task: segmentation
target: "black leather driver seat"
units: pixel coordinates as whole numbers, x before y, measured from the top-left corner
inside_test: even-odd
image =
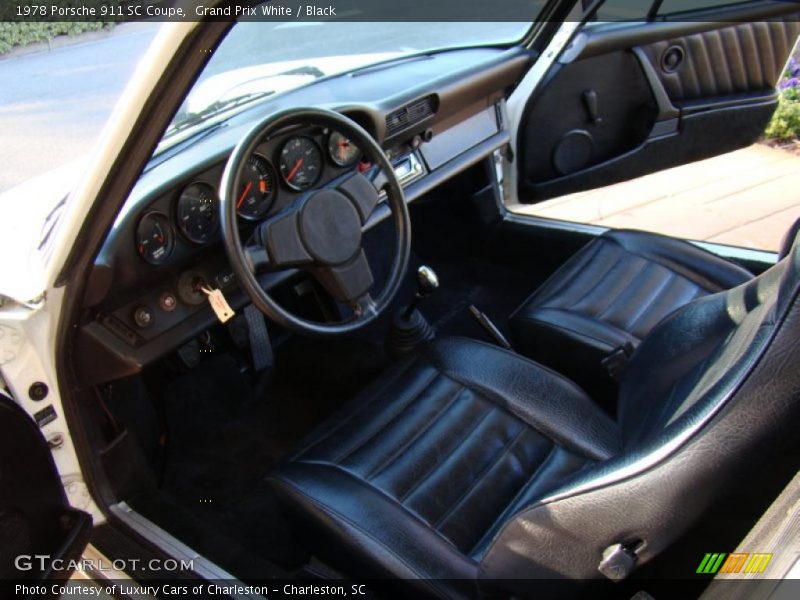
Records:
[[[541,593],[541,578],[596,578],[603,550],[618,543],[631,546],[642,563],[654,557],[690,527],[714,501],[736,486],[751,486],[750,467],[768,465],[782,442],[797,444],[794,431],[800,409],[800,251],[796,243],[789,257],[767,272],[734,289],[697,299],[672,314],[646,336],[620,381],[618,418],[614,422],[574,383],[540,365],[496,347],[463,339],[438,339],[393,368],[321,428],[269,479],[315,554],[355,577],[392,577],[416,588],[414,592],[443,597],[470,597],[487,588],[529,596]]]
[[[316,541],[325,545],[331,556],[349,554],[352,560],[362,554],[367,572],[413,579],[476,578],[478,563],[501,525],[519,508],[527,505],[574,472],[619,453],[621,441],[618,428],[576,385],[538,365],[485,343],[454,338],[438,340],[395,367],[309,440],[277,474],[275,482],[287,499],[287,506],[314,521]]]
[[[586,389],[592,390],[594,397],[614,395],[615,388],[602,361],[627,344],[633,349],[666,316],[695,299],[732,288],[752,278],[752,274],[745,269],[687,242],[656,234],[636,231],[609,231],[583,247],[510,316],[510,327],[517,351],[565,375]]]

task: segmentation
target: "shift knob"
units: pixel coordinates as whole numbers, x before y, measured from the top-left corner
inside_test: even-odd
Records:
[[[405,309],[401,314],[404,320],[410,319],[412,315],[422,300],[430,295],[438,289],[439,285],[439,281],[435,272],[429,266],[421,265],[417,271],[417,291]]]
[[[434,270],[427,266],[423,265],[418,268],[417,275],[417,281],[419,293],[420,295],[425,296],[430,295],[438,289],[439,285],[439,280]]]

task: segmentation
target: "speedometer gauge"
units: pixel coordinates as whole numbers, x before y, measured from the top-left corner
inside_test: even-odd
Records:
[[[356,163],[360,155],[360,149],[343,135],[335,131],[330,134],[328,141],[328,151],[331,159],[338,167],[348,167]]]
[[[207,242],[216,234],[219,224],[219,219],[216,195],[212,187],[204,183],[193,183],[183,190],[177,204],[177,222],[178,226],[187,239],[197,244],[203,244]]]
[[[268,161],[259,155],[253,153],[248,160],[242,174],[242,181],[236,206],[238,214],[245,219],[256,220],[264,218],[272,206],[275,199],[275,188],[273,170]]]
[[[298,191],[306,190],[313,186],[320,178],[323,163],[322,152],[314,140],[305,136],[295,136],[288,139],[283,146],[280,153],[279,168],[285,183],[291,188]]]
[[[161,265],[171,255],[175,242],[173,229],[167,216],[158,212],[151,212],[144,215],[139,222],[136,232],[136,247],[139,254],[146,262],[155,265]]]

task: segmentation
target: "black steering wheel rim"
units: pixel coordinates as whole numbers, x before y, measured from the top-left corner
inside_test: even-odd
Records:
[[[286,109],[268,116],[255,125],[239,142],[230,156],[223,173],[220,198],[221,228],[225,248],[238,283],[255,306],[271,320],[293,331],[314,336],[332,336],[352,333],[371,323],[384,312],[400,288],[408,266],[411,242],[410,219],[402,188],[389,160],[378,143],[360,126],[349,118],[330,110],[317,108]],[[332,323],[323,323],[302,318],[283,308],[260,285],[251,259],[244,247],[239,230],[236,203],[243,171],[248,159],[262,142],[277,132],[297,125],[320,126],[339,132],[349,139],[378,166],[382,175],[380,189],[385,190],[396,232],[394,246],[394,255],[390,273],[383,288],[374,300],[367,294],[368,301],[356,306],[353,316],[348,319]]]

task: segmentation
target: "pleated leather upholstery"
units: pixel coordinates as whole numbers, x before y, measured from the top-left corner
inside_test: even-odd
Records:
[[[800,410],[800,246],[796,240],[790,254],[770,270],[735,288],[698,299],[664,320],[648,335],[621,378],[619,419],[613,422],[572,382],[537,364],[493,346],[471,340],[439,338],[392,369],[315,433],[269,480],[316,554],[353,577],[390,577],[393,594],[406,585],[404,597],[553,597],[559,589],[549,585],[555,577],[583,580],[599,577],[598,562],[611,544],[642,542],[636,549],[640,564],[652,559],[682,535],[735,486],[742,489],[752,485],[752,473],[780,454],[777,439],[792,440]],[[650,245],[648,256],[663,259],[664,246]],[[678,270],[701,256],[688,251]]]
[[[580,389],[554,373],[493,346],[457,339],[445,339],[433,343],[414,359],[404,362],[361,396],[303,446],[275,476],[275,482],[288,506],[307,517],[310,503],[321,520],[333,519],[360,524],[358,538],[378,539],[385,548],[378,554],[397,553],[398,531],[416,527],[424,539],[414,539],[407,556],[424,555],[433,545],[460,567],[455,571],[472,578],[475,565],[499,527],[515,512],[589,464],[613,455],[621,447],[617,428]],[[452,568],[428,559],[412,567],[413,576],[434,577],[452,574]],[[352,545],[352,538],[337,537],[334,544],[340,549]],[[384,506],[365,518],[365,506]],[[324,508],[313,499],[325,498]]]
[[[752,277],[748,271],[686,242],[650,233],[630,231],[610,231],[583,248],[559,270],[511,316],[510,323],[516,349],[523,354],[564,374],[595,394],[608,378],[600,361],[628,341],[635,347],[665,317],[695,299],[736,286]]]
[[[786,61],[800,33],[800,23],[796,14],[782,19],[760,22],[750,22],[715,30],[681,37],[648,45],[644,49],[660,78],[669,97],[677,104],[686,101],[769,91],[775,86]],[[684,49],[685,59],[681,67],[671,74],[661,69],[661,63],[665,50],[674,46]]]

